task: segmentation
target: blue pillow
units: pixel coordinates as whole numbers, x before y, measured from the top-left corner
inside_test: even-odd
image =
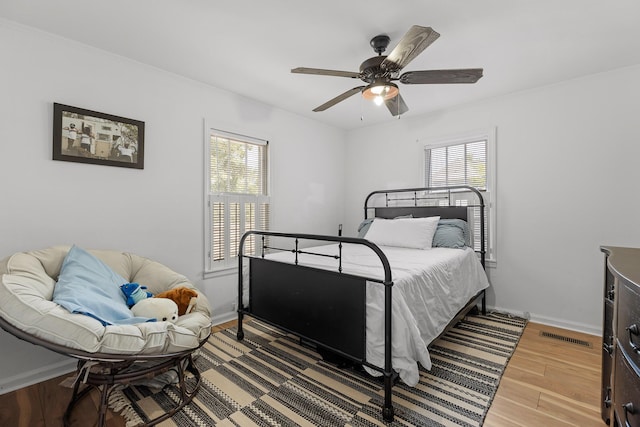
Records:
[[[458,248],[462,248],[466,246],[470,246],[470,237],[467,222],[460,219],[441,219],[438,224],[433,240],[432,246],[435,247]]]
[[[53,301],[73,313],[83,314],[94,318],[104,325],[117,324],[130,324],[150,321],[148,318],[135,317],[126,304],[126,299],[119,286],[128,282],[100,260],[88,252],[74,245],[67,254],[63,262],[58,280],[54,288]]]

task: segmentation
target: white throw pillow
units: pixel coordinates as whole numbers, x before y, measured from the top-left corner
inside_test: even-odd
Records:
[[[436,217],[416,218],[387,219],[376,218],[371,225],[366,235],[366,239],[378,245],[410,248],[419,249],[427,249],[431,248],[433,239],[440,217]]]

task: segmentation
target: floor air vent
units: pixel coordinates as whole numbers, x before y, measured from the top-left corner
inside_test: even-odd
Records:
[[[582,346],[587,347],[591,347],[592,345],[590,342],[561,335],[548,332],[544,331],[540,331],[540,336],[553,339],[559,340],[565,342]]]

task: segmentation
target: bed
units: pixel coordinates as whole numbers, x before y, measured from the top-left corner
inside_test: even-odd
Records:
[[[482,195],[476,188],[466,186],[373,191],[365,198],[363,227],[370,229],[357,238],[337,236],[253,231],[243,234],[239,252],[238,317],[238,339],[243,339],[242,321],[245,314],[299,336],[302,341],[362,365],[370,374],[383,376],[385,387],[383,417],[387,422],[393,420],[392,387],[398,377],[411,387],[418,382],[418,363],[428,370],[432,366],[427,347],[480,302],[485,313],[485,290],[489,285],[484,269],[486,252],[484,203]],[[452,228],[461,232],[448,235]],[[471,241],[475,233],[479,242]],[[244,252],[248,247],[253,255]]]

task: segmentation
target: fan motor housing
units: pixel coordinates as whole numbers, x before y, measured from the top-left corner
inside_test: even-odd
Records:
[[[370,83],[377,79],[384,78],[391,78],[390,73],[380,67],[381,63],[387,58],[381,55],[370,58],[366,60],[361,64],[359,69],[362,80]]]

